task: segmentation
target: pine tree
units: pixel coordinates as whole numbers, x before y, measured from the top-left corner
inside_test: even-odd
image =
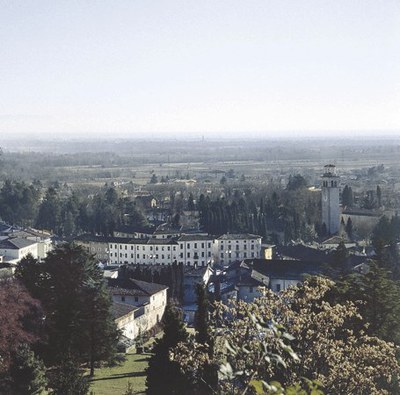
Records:
[[[12,362],[9,375],[11,383],[10,387],[9,394],[30,394],[32,395],[41,394],[44,390],[47,384],[46,371],[45,367],[42,361],[36,358],[33,352],[26,343],[20,346],[15,355]]]
[[[180,371],[178,362],[169,361],[169,351],[179,343],[187,340],[188,336],[182,320],[182,312],[177,306],[169,304],[164,312],[163,323],[164,334],[161,339],[157,341],[154,347],[154,355],[151,357],[147,371],[147,378],[146,382],[148,395],[157,395],[161,394],[166,395],[184,395],[188,393],[188,384],[186,378]]]
[[[51,377],[50,385],[53,390],[49,393],[52,395],[86,395],[89,390],[90,384],[86,376],[84,376],[84,372],[79,368],[78,362],[70,358],[65,358],[61,363],[59,367],[52,372]]]
[[[80,247],[68,244],[57,248],[50,253],[42,263],[38,263],[32,258],[26,259],[16,272],[16,276],[25,284],[31,294],[41,301],[46,318],[43,327],[47,340],[41,351],[41,355],[46,363],[57,366],[64,360],[66,354],[79,362],[88,362],[93,370],[95,361],[112,359],[115,352],[118,334],[110,309],[111,301],[103,280],[102,274],[93,257]]]

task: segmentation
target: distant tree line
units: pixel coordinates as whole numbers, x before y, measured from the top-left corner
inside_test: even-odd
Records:
[[[76,191],[72,191],[67,187],[56,185],[44,190],[40,182],[27,183],[7,180],[0,190],[0,219],[12,225],[30,226],[51,231],[60,236],[69,237],[85,232],[89,232],[94,234],[109,235],[119,226],[123,224],[130,225],[144,225],[146,220],[132,198],[121,197],[114,187],[102,188],[95,194],[88,196]]]
[[[210,234],[237,233],[243,232],[256,233],[272,241],[277,242],[275,235],[279,233],[284,234],[284,242],[300,238],[310,242],[318,235],[324,235],[323,227],[320,221],[320,197],[317,193],[309,191],[306,187],[307,183],[302,176],[297,175],[290,178],[286,189],[275,191],[257,201],[255,195],[249,191],[243,194],[237,192],[229,198],[218,198],[212,201],[208,196],[200,195],[197,205],[200,217],[200,226]]]

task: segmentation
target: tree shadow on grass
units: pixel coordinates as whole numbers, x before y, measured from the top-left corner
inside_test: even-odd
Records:
[[[148,362],[150,359],[150,357],[146,357],[139,359],[135,360],[135,362]]]
[[[144,372],[132,372],[128,373],[114,374],[106,377],[94,378],[93,378],[90,380],[91,382],[108,380],[119,379],[123,378],[136,377],[141,377],[146,376],[146,373]]]

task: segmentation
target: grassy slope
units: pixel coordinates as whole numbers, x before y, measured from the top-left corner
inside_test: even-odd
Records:
[[[148,361],[149,355],[127,354],[127,360],[122,365],[110,368],[95,369],[95,377],[91,380],[92,382],[90,389],[94,395],[122,395],[126,390],[129,381],[131,383],[135,393],[143,393],[145,390],[145,382],[146,378],[145,371],[148,365]]]

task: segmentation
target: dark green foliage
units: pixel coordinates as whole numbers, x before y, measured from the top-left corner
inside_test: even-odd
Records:
[[[287,185],[287,189],[291,191],[293,191],[307,187],[307,183],[305,179],[299,174],[293,176],[291,175],[289,176],[289,180]]]
[[[57,248],[49,254],[43,263],[38,263],[32,257],[23,261],[15,274],[26,286],[32,295],[41,301],[46,317],[43,330],[46,336],[46,342],[41,348],[40,353],[46,363],[52,366],[58,366],[65,356],[69,355],[77,361],[89,363],[92,370],[95,361],[107,360],[113,357],[115,353],[118,334],[112,317],[110,313],[111,300],[105,286],[101,272],[92,256],[80,247],[68,245]]]
[[[34,185],[28,185],[23,182],[21,182],[6,180],[0,191],[0,219],[8,223],[27,226],[33,225],[37,213],[39,196],[40,192]]]
[[[342,206],[345,207],[352,207],[353,205],[353,195],[352,188],[347,185],[344,186],[342,193]]]
[[[51,375],[50,385],[51,389],[50,394],[53,395],[85,395],[88,393],[90,385],[89,381],[87,377],[83,375],[84,371],[79,368],[78,362],[69,358],[67,358],[62,361],[60,366],[56,369],[51,372],[50,377]]]
[[[209,327],[209,304],[206,287],[202,284],[196,284],[197,308],[195,318],[196,341],[203,344],[209,344],[210,340]]]
[[[397,215],[392,217],[391,219],[384,215],[380,219],[378,223],[373,230],[372,235],[372,242],[375,248],[377,248],[381,245],[387,245],[392,244],[398,241],[400,237],[400,219]]]
[[[106,188],[97,192],[92,198],[88,198],[85,194],[72,191],[66,185],[62,186],[55,184],[46,190],[43,200],[39,204],[42,193],[42,186],[40,182],[34,182],[30,185],[6,180],[0,191],[0,219],[11,224],[23,226],[34,226],[40,229],[49,230],[60,236],[71,237],[84,232],[95,233],[105,235],[111,235],[115,228],[122,224],[141,226],[145,224],[146,220],[131,198],[120,198],[115,188]]]
[[[189,393],[188,381],[180,370],[179,363],[169,360],[169,351],[179,343],[187,340],[188,336],[182,320],[182,312],[176,305],[168,305],[164,314],[163,323],[164,334],[162,338],[157,341],[154,347],[154,355],[151,357],[147,371],[147,378],[146,382],[148,395],[169,395],[173,394],[178,395],[184,395]]]
[[[353,236],[353,226],[352,221],[350,216],[347,221],[345,226],[345,230],[349,239],[352,240]]]
[[[371,190],[367,191],[363,199],[362,203],[362,207],[369,210],[373,209],[377,207],[377,202],[375,196],[375,191]]]
[[[156,175],[157,174],[153,174],[150,180],[151,185],[152,184],[154,184],[158,183],[158,179]]]
[[[332,273],[331,273],[333,277],[338,277],[338,276],[346,274],[346,273],[349,269],[347,265],[348,252],[344,242],[342,241],[341,241],[336,249],[333,254],[333,260]]]
[[[190,193],[189,196],[187,205],[187,209],[190,211],[194,211],[195,209],[194,198],[192,193]]]
[[[43,201],[40,206],[38,215],[35,226],[40,229],[44,229],[59,233],[60,229],[60,224],[61,208],[60,199],[57,190],[51,187],[47,191]]]
[[[32,395],[41,394],[47,384],[46,372],[45,367],[42,361],[36,358],[33,352],[27,344],[22,344],[18,349],[15,356],[13,358],[9,373],[10,379],[10,385],[9,394],[22,395]]]
[[[381,189],[379,185],[377,185],[376,191],[377,203],[378,207],[381,207],[382,205],[382,193]]]
[[[352,274],[345,277],[335,285],[335,301],[340,303],[349,300],[356,302],[360,313],[365,323],[368,323],[367,330],[370,335],[378,337],[386,341],[392,341],[400,346],[400,286],[398,282],[391,279],[391,273],[374,261],[370,261],[368,265],[369,269],[367,273],[363,274]]]

